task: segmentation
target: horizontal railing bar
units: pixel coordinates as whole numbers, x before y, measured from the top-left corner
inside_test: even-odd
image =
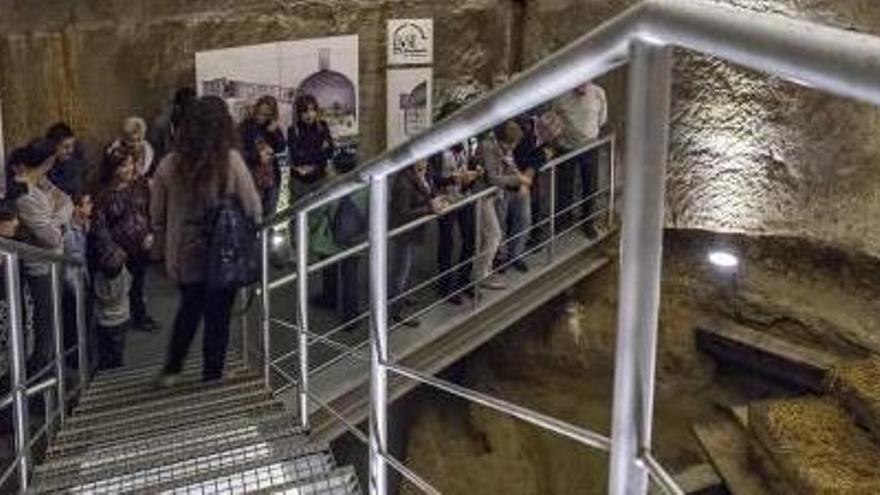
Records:
[[[543,429],[548,430],[569,438],[583,444],[606,452],[610,451],[612,441],[608,437],[515,404],[480,393],[394,363],[382,363],[387,369],[405,377],[441,390],[464,399],[481,405],[506,415],[512,416]]]
[[[44,262],[56,264],[63,264],[79,268],[85,265],[82,259],[60,255],[55,252],[18,241],[12,240],[5,238],[0,238],[0,253],[9,254],[15,254],[25,261],[38,262]]]
[[[425,215],[411,222],[390,231],[388,235],[389,240],[450,214],[455,211],[475,203],[479,200],[501,191],[497,186],[491,186],[468,196],[454,203],[447,208],[435,214]],[[613,132],[602,137],[593,140],[581,147],[552,160],[539,169],[539,173],[543,173],[551,168],[563,165],[573,158],[607,144],[612,144],[616,136]],[[327,267],[367,250],[369,244],[366,240],[358,244],[310,265],[308,269],[309,274],[315,273]],[[294,272],[269,283],[269,290],[271,291],[290,284],[296,281],[298,275]],[[561,212],[557,212],[557,216],[603,193],[608,192],[611,188],[604,188],[591,196]]]
[[[282,386],[276,390],[272,391],[272,398],[276,398],[289,389],[292,389],[296,385],[292,383],[287,383]]]
[[[306,393],[309,399],[319,406],[321,408],[325,410],[335,418],[356,438],[366,445],[369,443],[368,437],[358,428],[346,419],[331,406],[308,389]]]
[[[274,363],[270,363],[269,367],[280,375],[286,380],[290,383],[296,384],[300,382],[291,375],[287,373],[284,369],[279,366],[275,365]]]
[[[334,348],[343,352],[350,351],[356,351],[356,349],[342,343],[330,339],[325,336],[309,331],[305,333],[310,339],[310,344],[317,342],[319,342]],[[282,320],[276,319],[273,318],[271,321],[276,324],[289,329],[299,331],[297,326]],[[368,360],[368,356],[357,354],[354,356],[363,360]]]
[[[41,392],[48,388],[56,386],[58,382],[56,377],[51,377],[31,387],[26,390],[26,395],[28,398]],[[9,392],[0,402],[0,410],[7,408],[13,403],[15,392]]]
[[[642,451],[641,460],[648,469],[649,473],[654,479],[668,495],[686,495],[686,493],[680,488],[675,480],[655,458],[650,451]]]
[[[609,144],[616,139],[616,134],[612,132],[602,136],[593,139],[589,141],[583,146],[558,157],[552,159],[538,169],[538,173],[543,173],[550,169],[566,163],[572,159],[585,153],[601,147],[606,144]]]
[[[26,383],[29,387],[34,383],[39,381],[39,379],[46,375],[55,370],[56,366],[53,359],[41,369],[34,375],[27,378]]]
[[[393,456],[384,452],[378,452],[379,456],[390,466],[400,474],[414,484],[425,493],[432,495],[443,495],[438,490],[399,461]]]
[[[12,474],[16,472],[20,465],[22,456],[20,455],[16,457],[4,471],[2,475],[0,475],[0,488],[2,488],[9,480]]]

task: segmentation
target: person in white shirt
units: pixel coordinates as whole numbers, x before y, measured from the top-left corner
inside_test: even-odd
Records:
[[[554,103],[553,110],[562,121],[562,131],[556,141],[557,155],[559,156],[579,149],[598,137],[602,128],[607,122],[607,100],[605,92],[601,87],[591,82],[587,82],[561,97]],[[574,203],[575,170],[579,171],[581,182],[581,194],[579,199],[584,201],[580,208],[583,221],[583,228],[589,237],[594,237],[595,233],[590,216],[592,212],[592,199],[584,200],[595,193],[594,188],[598,150],[593,149],[574,158],[570,161],[559,166],[556,173],[557,181],[556,209],[557,213],[557,232],[567,229],[573,224],[573,211],[567,211]]]

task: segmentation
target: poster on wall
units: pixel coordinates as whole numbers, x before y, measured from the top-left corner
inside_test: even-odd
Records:
[[[389,65],[427,65],[433,63],[433,19],[393,19],[388,21],[388,36],[387,43],[388,49],[387,60]]]
[[[412,138],[428,128],[432,123],[431,115],[432,101],[432,68],[414,68],[412,69],[393,69],[388,71],[387,88],[387,147],[391,148]]]
[[[200,95],[215,95],[226,99],[236,120],[240,121],[247,117],[254,102],[262,96],[270,95],[276,98],[279,104],[281,126],[286,130],[294,120],[294,105],[298,96],[308,94],[316,98],[320,108],[320,117],[327,122],[338,148],[356,155],[359,130],[359,81],[358,36],[353,35],[251,45],[196,53],[196,68],[197,90]]]

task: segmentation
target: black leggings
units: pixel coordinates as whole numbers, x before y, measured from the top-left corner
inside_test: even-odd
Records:
[[[203,351],[203,380],[213,380],[222,378],[225,361],[225,356],[229,338],[229,325],[236,292],[234,289],[221,290],[207,289],[203,283],[180,285],[180,305],[174,323],[173,333],[169,345],[168,356],[164,370],[166,374],[176,374],[181,371],[191,344],[201,320],[204,320]]]

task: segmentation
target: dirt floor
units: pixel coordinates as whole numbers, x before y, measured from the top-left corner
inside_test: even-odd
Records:
[[[880,264],[872,259],[790,239],[720,235],[696,231],[673,231],[666,234],[658,358],[658,378],[654,444],[659,460],[674,472],[704,461],[690,428],[693,423],[721,414],[722,407],[760,398],[790,394],[786,389],[734,370],[717,368],[714,362],[695,351],[693,329],[698,322],[717,317],[731,318],[763,331],[850,357],[880,352],[880,316],[877,293],[880,288]],[[544,307],[471,356],[463,366],[463,384],[605,434],[609,433],[617,282],[617,266],[611,266],[582,283],[571,294]],[[446,494],[514,494],[557,495],[605,493],[607,456],[496,413],[423,390],[416,394],[407,445],[407,464]],[[706,261],[709,250],[722,248],[737,253],[742,262],[736,274],[721,273]],[[401,493],[419,493],[405,485]]]

